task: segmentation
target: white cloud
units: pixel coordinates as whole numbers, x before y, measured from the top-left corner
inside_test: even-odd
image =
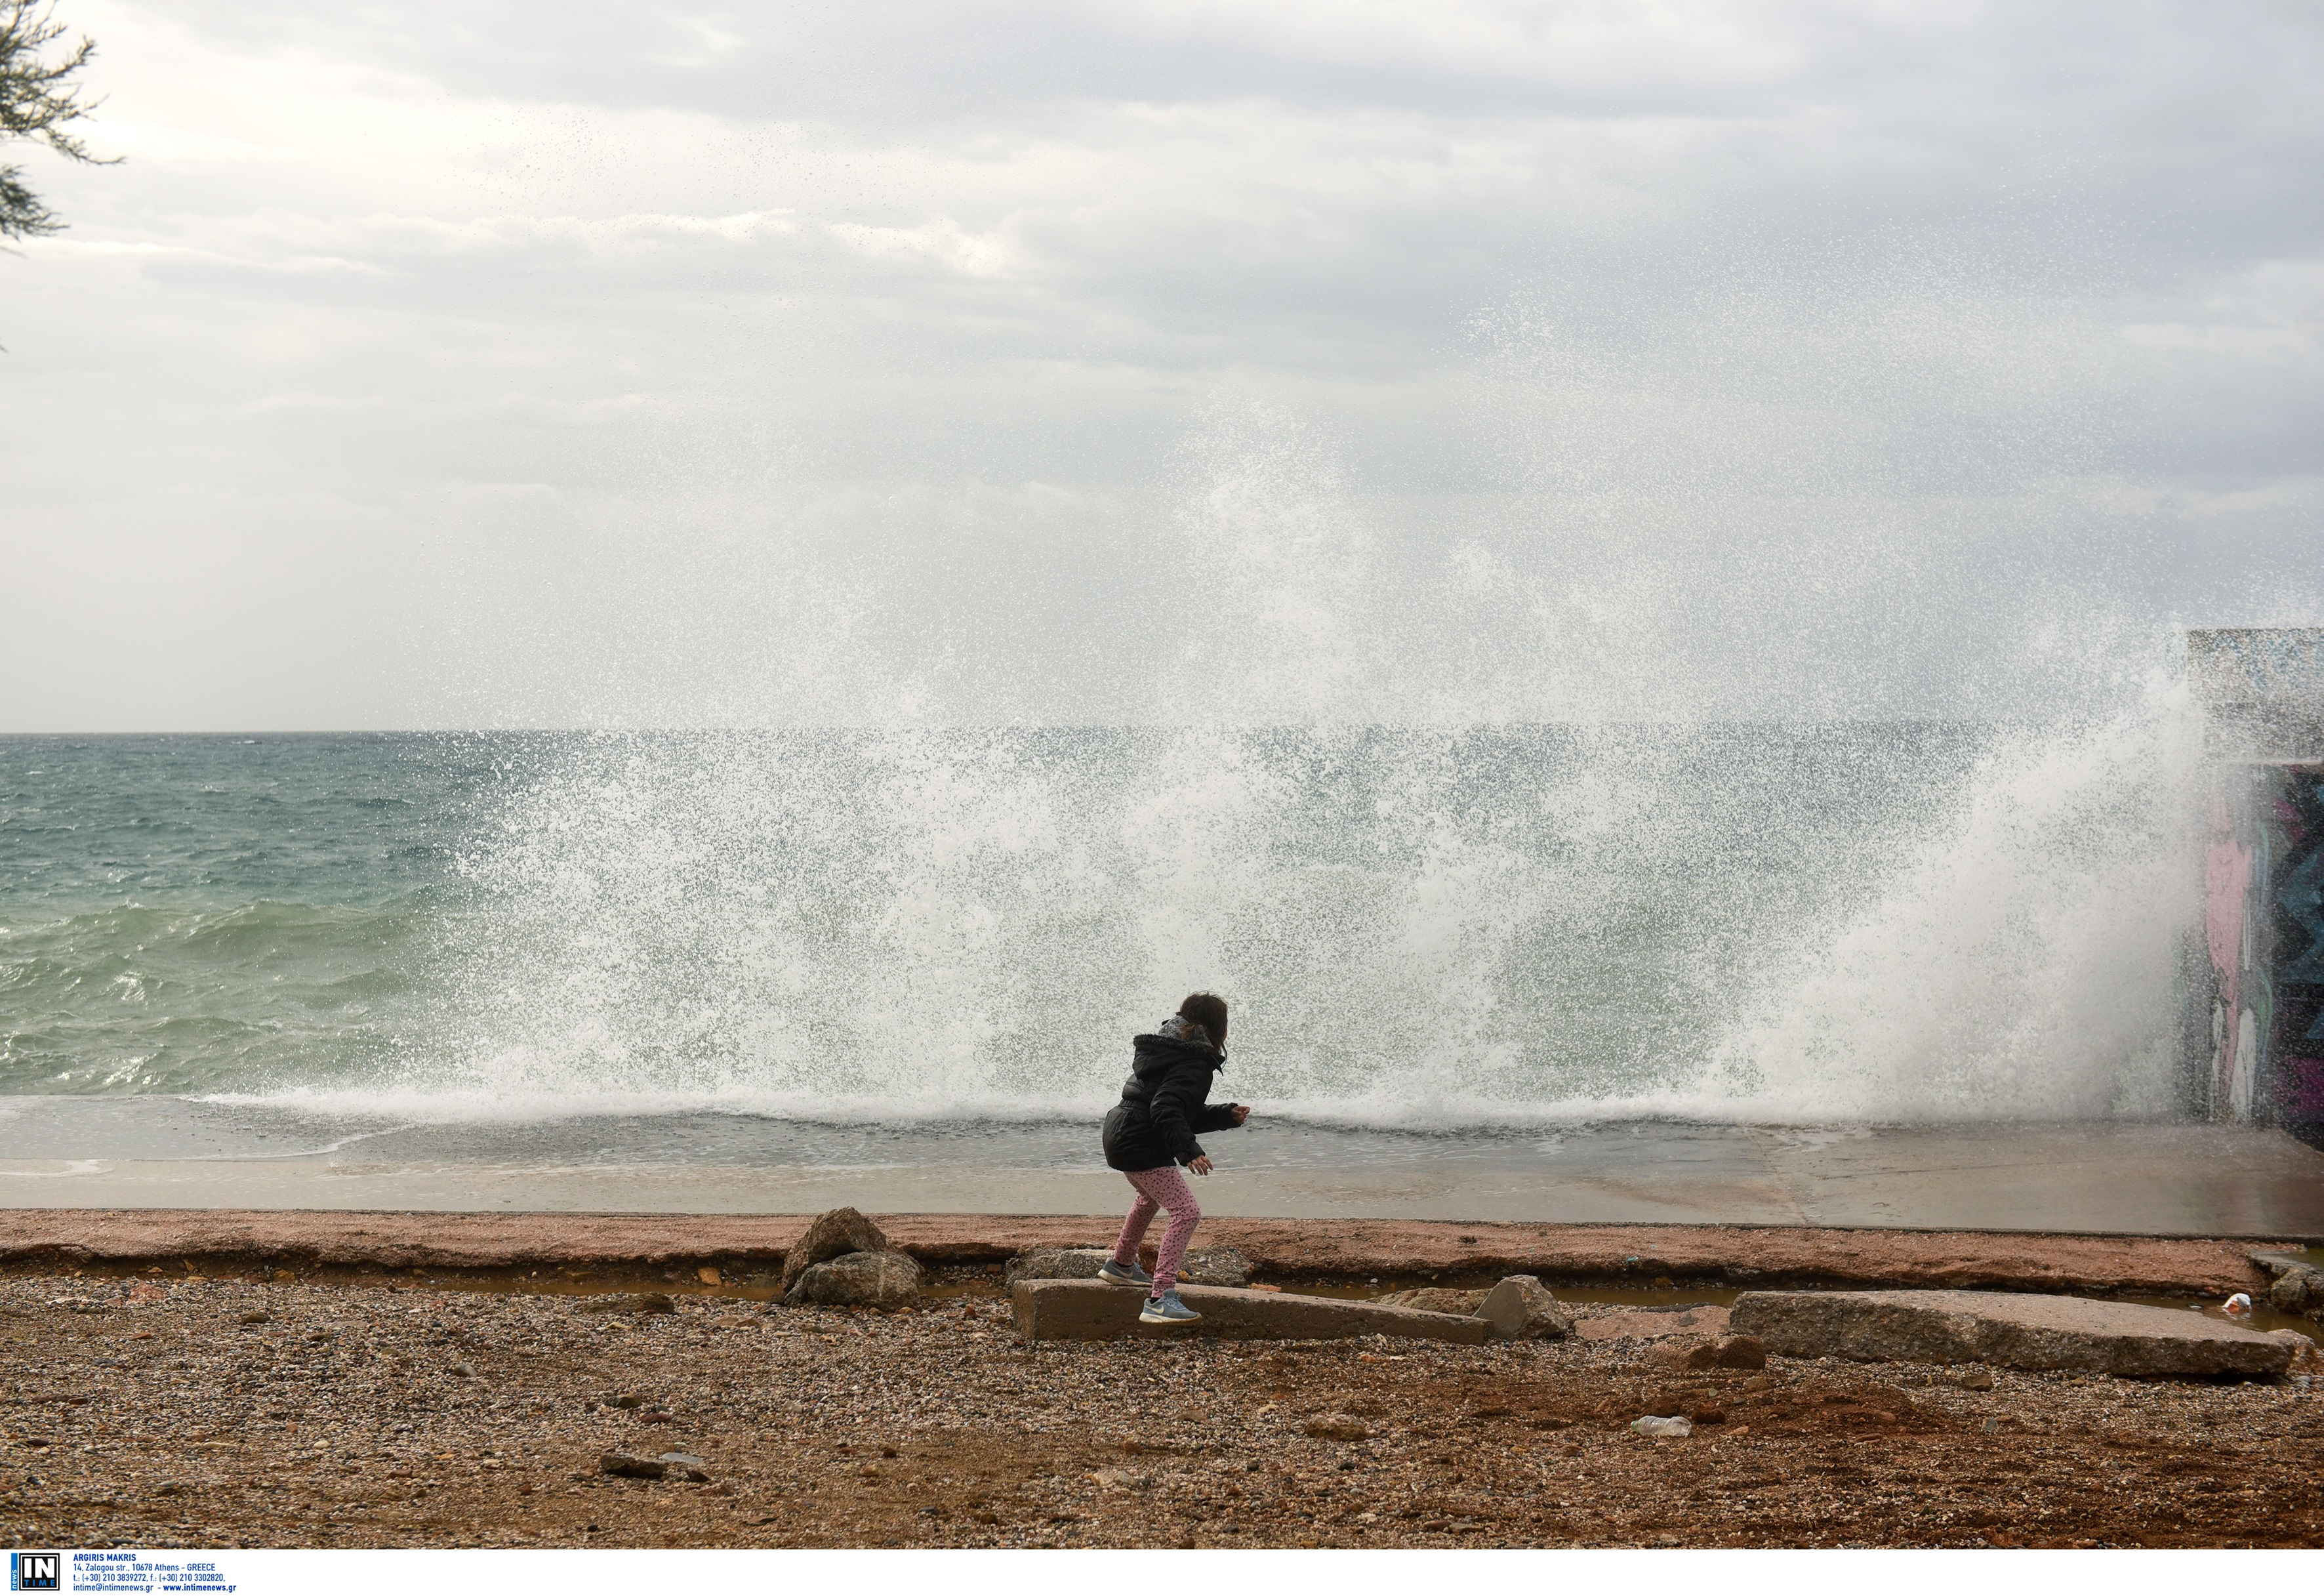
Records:
[[[244,0],[193,12],[145,0],[77,0],[67,20],[98,37],[97,145],[128,163],[85,170],[29,158],[72,230],[0,262],[13,512],[0,550],[42,622],[0,646],[0,726],[409,724],[428,720],[1146,716],[1168,701],[1225,715],[1882,712],[2053,697],[2055,652],[2026,641],[2062,604],[2109,637],[2189,612],[2228,620],[2319,556],[2320,208],[2313,203],[2324,25],[2266,6],[1692,4],[872,4],[831,8],[436,3],[379,12]],[[126,593],[144,619],[102,672],[67,663]],[[1191,582],[1219,618],[1189,630],[1165,618]],[[258,623],[254,598],[326,625]],[[166,670],[166,706],[134,687]]]

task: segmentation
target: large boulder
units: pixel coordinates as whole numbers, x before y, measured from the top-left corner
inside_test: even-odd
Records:
[[[858,1305],[886,1308],[908,1307],[918,1300],[923,1272],[916,1260],[899,1251],[854,1251],[807,1268],[784,1298],[787,1305]]]
[[[1474,1315],[1487,1322],[1495,1339],[1562,1339],[1573,1333],[1573,1321],[1536,1276],[1508,1276],[1487,1292]]]
[[[2184,1310],[2058,1296],[1952,1290],[1886,1290],[1849,1292],[1751,1292],[1738,1296],[1729,1316],[1734,1332],[1757,1337],[1770,1353],[1790,1357],[1835,1356],[1862,1361],[1987,1364],[2026,1370],[2078,1370],[2132,1377],[2241,1375],[2273,1376],[2283,1374],[2296,1349],[2280,1339]]]
[[[787,1251],[779,1290],[787,1301],[802,1275],[812,1266],[850,1253],[884,1253],[891,1250],[890,1244],[880,1228],[852,1206],[825,1212],[814,1220],[805,1235]]]

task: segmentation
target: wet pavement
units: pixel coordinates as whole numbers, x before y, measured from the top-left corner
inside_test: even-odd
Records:
[[[1206,1211],[1220,1216],[1774,1225],[2324,1239],[2324,1157],[2278,1132],[2221,1126],[2125,1122],[1801,1128],[1639,1121],[1517,1131],[1392,1131],[1265,1121],[1213,1140],[1221,1172],[1199,1186]],[[0,1207],[319,1209],[804,1214],[846,1204],[876,1213],[1021,1214],[1101,1213],[1120,1205],[1123,1185],[1097,1158],[1093,1129],[1077,1122],[878,1126],[705,1113],[443,1124],[300,1112],[275,1105],[61,1097],[0,1101]]]

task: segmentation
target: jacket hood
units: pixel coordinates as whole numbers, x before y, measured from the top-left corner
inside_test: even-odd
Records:
[[[1147,1079],[1189,1061],[1198,1062],[1213,1070],[1223,1069],[1224,1054],[1211,1042],[1205,1028],[1174,1014],[1154,1033],[1140,1034],[1133,1038],[1133,1076]]]

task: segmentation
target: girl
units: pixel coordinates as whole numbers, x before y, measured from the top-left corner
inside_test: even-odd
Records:
[[[1100,1268],[1101,1278],[1149,1288],[1140,1322],[1154,1324],[1190,1323],[1202,1316],[1184,1305],[1176,1289],[1176,1273],[1202,1213],[1177,1164],[1207,1176],[1213,1166],[1196,1139],[1197,1133],[1240,1127],[1250,1113],[1245,1105],[1207,1106],[1207,1096],[1215,1074],[1223,1068],[1228,1017],[1226,1002],[1213,994],[1200,992],[1188,996],[1156,1033],[1134,1037],[1133,1068],[1120,1102],[1103,1121],[1102,1144],[1108,1166],[1122,1172],[1139,1194],[1127,1216],[1111,1259]],[[1156,1272],[1149,1278],[1138,1266],[1139,1245],[1157,1210],[1167,1210],[1171,1219],[1158,1250]]]

